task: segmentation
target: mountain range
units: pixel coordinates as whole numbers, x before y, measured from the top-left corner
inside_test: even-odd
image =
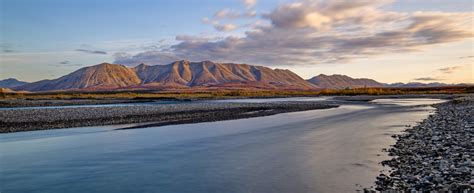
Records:
[[[28,82],[19,81],[19,80],[12,78],[7,78],[9,79],[0,80],[0,88],[12,88],[28,84]]]
[[[398,82],[399,83],[386,84],[385,83],[386,87],[408,87],[412,88],[423,87],[436,87],[453,86],[461,86],[466,84],[448,84],[436,82],[429,83],[413,82],[404,83]]]
[[[385,87],[386,85],[382,83],[380,83],[374,80],[365,78],[352,78],[348,76],[335,74],[336,75],[327,75],[321,74],[319,75],[307,80],[307,81],[312,83],[317,86],[323,88],[340,89],[349,88],[353,88],[374,87]]]
[[[64,90],[102,90],[125,89],[171,89],[196,87],[241,88],[272,89],[285,89],[304,90],[317,89],[318,87],[306,81],[294,73],[288,70],[278,69],[271,69],[266,67],[243,64],[223,63],[215,63],[210,61],[192,62],[183,60],[171,63],[167,65],[158,65],[150,66],[143,64],[130,68],[123,65],[117,64],[104,63],[88,67],[82,68],[69,74],[53,80],[43,80],[15,87],[14,90],[37,91]]]
[[[186,60],[181,60],[165,65],[149,65],[141,64],[132,68],[119,64],[104,63],[92,66],[82,68],[59,78],[50,80],[43,80],[31,83],[24,82],[13,79],[7,79],[0,81],[0,88],[10,88],[17,91],[87,90],[92,91],[111,90],[120,89],[124,90],[131,89],[174,89],[191,88],[195,89],[220,88],[262,89],[281,90],[311,90],[324,88],[335,89],[373,87],[423,87],[448,86],[450,85],[439,83],[424,84],[422,83],[411,83],[405,84],[401,83],[387,84],[381,83],[371,79],[363,78],[353,78],[343,75],[327,75],[321,74],[310,79],[306,80],[289,70],[283,69],[272,69],[267,67],[244,64],[224,63],[217,63],[209,61],[195,62],[190,62]]]

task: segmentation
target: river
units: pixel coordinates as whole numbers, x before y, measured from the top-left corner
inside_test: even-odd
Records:
[[[443,101],[431,99],[381,99],[366,104],[350,105],[343,105],[338,108],[279,114],[271,116],[216,122],[165,126],[131,130],[114,130],[122,126],[105,126],[0,134],[0,193],[43,192],[56,193],[111,192],[117,193],[148,192],[180,193],[247,192],[354,192],[362,187],[370,187],[380,171],[384,169],[378,162],[388,158],[381,148],[387,148],[395,142],[391,135],[399,133],[409,125],[413,125],[427,117],[434,109],[428,105]]]

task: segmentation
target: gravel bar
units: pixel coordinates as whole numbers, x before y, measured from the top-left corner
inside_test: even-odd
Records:
[[[162,101],[167,99],[158,100],[144,99],[136,100],[138,99],[42,99],[36,99],[32,100],[22,99],[0,99],[0,109],[3,108],[27,107],[32,107],[55,106],[63,106],[86,105],[95,105],[116,104],[137,103]],[[168,100],[174,100],[173,98]]]
[[[474,188],[474,116],[474,97],[471,96],[452,100],[445,103],[434,105],[436,109],[436,113],[430,116],[418,125],[410,129],[406,130],[403,134],[394,136],[397,140],[396,144],[388,150],[390,156],[394,157],[390,160],[383,161],[382,164],[391,168],[389,175],[381,174],[376,177],[376,190],[384,192],[392,192],[396,191],[405,192],[411,192],[415,191],[426,192],[434,191],[439,192],[473,192]]]
[[[62,108],[19,109],[0,110],[0,133],[39,130],[76,127],[106,125],[138,123],[151,123],[144,126],[131,127],[128,129],[150,126],[158,126],[175,124],[205,122],[271,115],[280,113],[320,109],[333,108],[339,105],[326,102],[296,102],[274,103],[204,103],[172,104],[166,104],[151,106],[122,106]]]

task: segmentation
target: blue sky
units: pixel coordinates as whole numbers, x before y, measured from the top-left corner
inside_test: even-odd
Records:
[[[410,0],[388,1],[383,0],[377,3],[359,1],[263,0],[245,2],[240,0],[91,0],[0,0],[0,45],[3,51],[0,55],[0,79],[12,77],[28,81],[55,78],[82,67],[104,62],[119,62],[132,66],[139,62],[162,64],[175,58],[198,60],[208,59],[223,62],[239,62],[263,65],[275,68],[288,68],[306,78],[323,73],[330,74],[334,73],[373,78],[385,82],[428,80],[447,82],[473,82],[472,63],[473,48],[472,33],[473,24],[472,19],[473,2],[469,0]],[[460,30],[435,31],[444,35],[431,42],[422,42],[381,47],[370,44],[377,35],[400,32],[400,26],[405,23],[423,21],[427,17],[432,18],[419,26],[431,24],[450,25]],[[429,33],[421,33],[432,28],[425,28],[407,36],[425,35],[425,39],[433,39]],[[302,15],[291,15],[292,11],[307,13],[300,22],[293,19]],[[314,41],[315,45],[294,46],[300,42],[306,42]],[[367,42],[353,41],[354,37],[364,36]],[[390,29],[371,32],[371,26]],[[334,38],[331,42],[316,40],[321,37]],[[445,74],[441,69],[452,67],[453,71]],[[343,29],[340,25],[349,23],[353,28]],[[337,7],[346,6],[344,12],[338,12]],[[333,36],[337,34],[355,33],[348,36]],[[340,45],[354,45],[354,50]],[[360,17],[362,22],[349,19]],[[390,19],[377,21],[380,16]],[[365,11],[373,17],[362,16]],[[322,44],[329,44],[329,48],[322,48]],[[258,31],[263,34],[249,34]],[[365,52],[354,51],[362,48]],[[354,9],[346,5],[352,3]],[[380,42],[385,45],[393,42]],[[455,23],[448,18],[457,19]],[[345,13],[354,14],[346,17]],[[330,10],[323,6],[335,8]]]
[[[238,0],[230,0],[226,1],[218,0],[104,0],[100,1],[92,0],[2,0],[2,11],[3,39],[6,43],[26,45],[20,49],[27,51],[55,51],[71,44],[81,44],[85,42],[108,41],[134,39],[154,39],[173,38],[177,35],[186,34],[214,33],[211,26],[205,25],[201,22],[202,18],[211,16],[217,11],[223,8],[230,7],[244,10],[244,5]],[[258,7],[263,9],[270,8],[276,1],[260,1]],[[55,46],[50,43],[60,44]]]

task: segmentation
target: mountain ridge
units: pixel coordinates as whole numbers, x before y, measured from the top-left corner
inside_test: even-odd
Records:
[[[132,70],[123,65],[106,63],[102,63],[97,65],[81,68],[69,74],[53,80],[42,80],[14,88],[17,90],[38,91],[59,90],[82,89],[87,89],[91,88],[100,90],[101,89],[110,89],[135,85],[140,83],[141,81],[133,72]]]
[[[364,78],[353,78],[346,75],[335,74],[331,75],[320,74],[309,79],[307,81],[312,83],[322,88],[336,89],[353,88],[374,87],[385,87],[385,85],[372,79]]]
[[[0,88],[11,88],[9,89],[20,86],[27,84],[28,84],[28,82],[20,81],[14,78],[6,78],[8,79],[0,80]]]
[[[320,74],[309,79],[305,80],[293,72],[287,69],[273,69],[266,67],[246,64],[224,63],[217,63],[210,61],[192,62],[185,60],[180,60],[164,65],[152,65],[140,64],[134,67],[130,67],[120,64],[103,63],[91,66],[81,68],[68,74],[55,79],[47,80],[42,80],[30,83],[23,82],[11,78],[0,81],[0,83],[17,83],[17,85],[0,86],[6,88],[18,91],[46,91],[77,90],[96,91],[122,89],[123,90],[132,89],[156,89],[160,90],[185,88],[202,89],[212,88],[235,89],[295,90],[337,89],[373,87],[374,88],[387,88],[432,87],[457,86],[452,84],[436,83],[421,83],[417,82],[388,84],[379,82],[372,79],[364,78],[353,78],[346,75],[336,74],[330,75]]]
[[[120,64],[103,63],[96,65],[82,68],[59,78],[50,80],[43,80],[20,86],[14,90],[40,91],[63,90],[97,90],[120,89],[155,88],[181,88],[204,87],[234,87],[268,89],[289,89],[304,90],[317,89],[318,87],[313,85],[289,70],[277,69],[271,69],[267,67],[244,64],[224,63],[215,63],[210,61],[192,62],[181,60],[165,65],[148,65],[142,64],[130,68]]]

